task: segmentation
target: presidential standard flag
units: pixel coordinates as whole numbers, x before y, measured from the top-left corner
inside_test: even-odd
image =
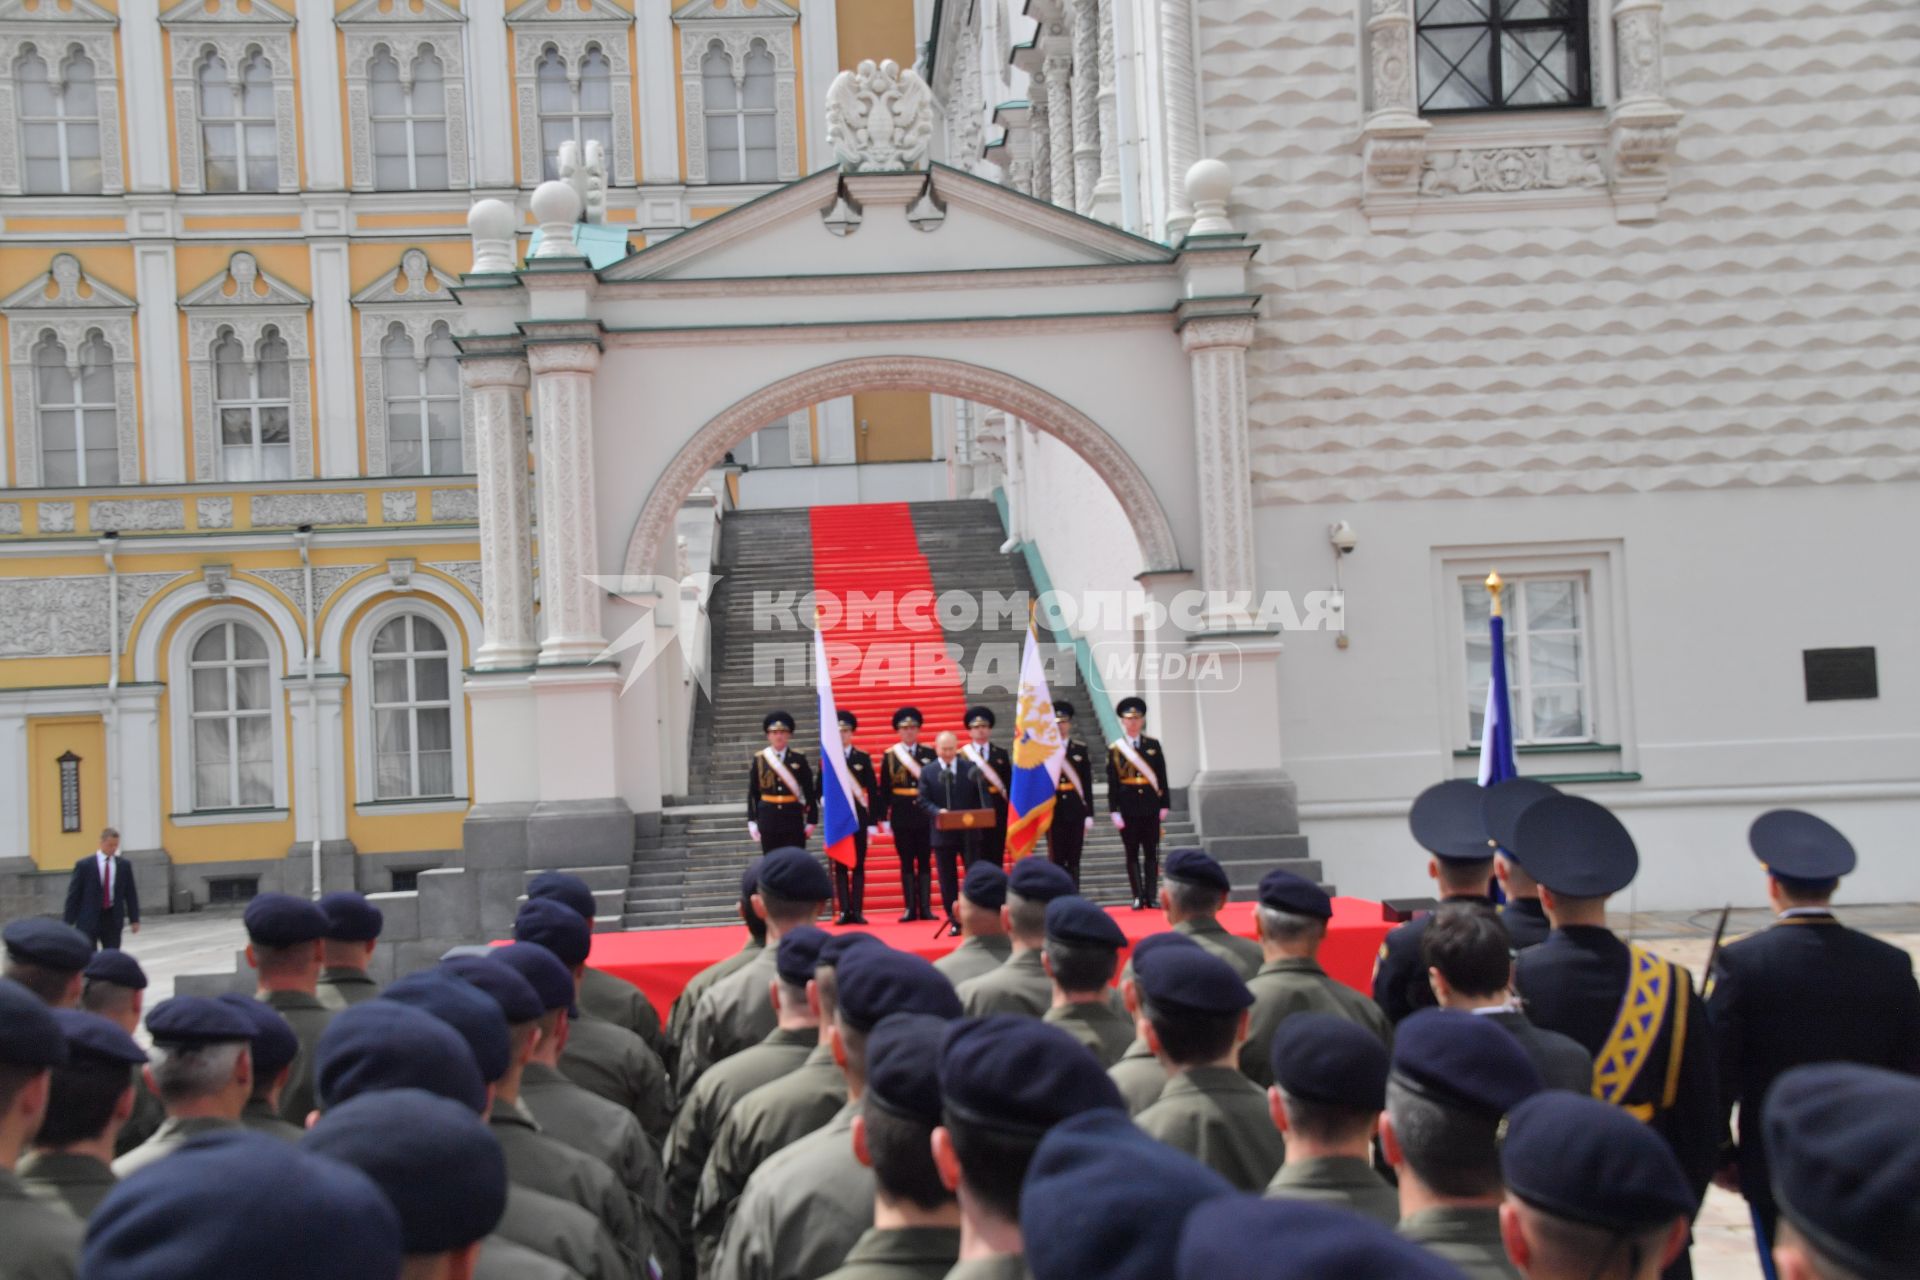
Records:
[[[1488,787],[1517,775],[1509,698],[1507,666],[1504,644],[1504,619],[1502,613],[1502,583],[1496,572],[1488,577],[1487,585],[1490,596],[1490,680],[1483,718],[1478,780],[1481,787]]]
[[[856,864],[855,836],[858,830],[858,819],[854,799],[856,785],[849,771],[845,748],[840,736],[837,713],[823,633],[816,627],[814,656],[819,705],[822,770],[822,801],[825,852],[830,859],[850,868]]]
[[[1050,826],[1059,775],[1065,763],[1066,743],[1052,709],[1052,700],[1035,633],[1030,619],[1023,656],[1014,740],[1012,748],[1013,776],[1010,785],[1009,812],[1006,852],[1009,863],[1034,852],[1039,836]]]

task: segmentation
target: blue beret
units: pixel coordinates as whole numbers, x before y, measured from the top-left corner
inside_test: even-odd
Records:
[[[176,996],[160,1003],[147,1012],[144,1024],[155,1043],[189,1045],[252,1040],[255,1032],[255,1022],[249,1015],[214,997]]]
[[[815,964],[816,969],[827,968],[837,969],[843,957],[853,950],[869,946],[886,947],[885,943],[875,935],[865,932],[847,932],[832,935],[821,945]]]
[[[1233,1187],[1218,1173],[1188,1155],[1147,1135],[1122,1111],[1097,1111],[1064,1120],[1039,1142],[1020,1193],[1020,1221],[1027,1265],[1035,1280],[1167,1280],[1176,1270],[1181,1229],[1188,1214],[1203,1202],[1233,1193]],[[1237,1267],[1220,1275],[1239,1275]]]
[[[740,881],[741,898],[743,903],[758,890],[758,880],[762,857],[754,857],[742,870]]]
[[[84,970],[84,975],[88,982],[101,982],[135,990],[144,990],[148,984],[147,977],[138,962],[126,952],[116,949],[104,949],[95,954],[88,962]]]
[[[514,940],[543,946],[554,953],[570,970],[584,964],[591,950],[591,928],[585,919],[562,902],[549,898],[538,898],[521,903],[514,925]]]
[[[28,988],[13,980],[0,978],[0,1064],[36,1068],[64,1064],[68,1058],[68,1048],[60,1025],[44,1002]]]
[[[1798,1067],[1783,1074],[1769,1089],[1763,1108],[1763,1122],[1773,1190],[1782,1214],[1827,1258],[1867,1280],[1892,1280],[1913,1275],[1914,1259],[1920,1256],[1920,1134],[1911,1121],[1920,1114],[1920,1079],[1855,1064],[1830,1063]]]
[[[498,1003],[468,983],[443,972],[423,971],[408,975],[391,985],[378,998],[409,1005],[444,1022],[465,1040],[484,1081],[494,1083],[505,1075],[510,1064],[511,1044],[507,1020]]]
[[[1143,958],[1167,947],[1199,949],[1199,945],[1187,934],[1172,929],[1150,935],[1134,943],[1132,949],[1132,961],[1136,969]]]
[[[412,1089],[366,1094],[326,1112],[300,1141],[302,1148],[359,1169],[376,1183],[399,1215],[406,1254],[437,1254],[459,1249],[490,1234],[504,1214],[509,1187],[504,1153],[488,1125],[471,1110],[445,1098]]]
[[[1556,894],[1572,897],[1604,897],[1625,888],[1637,874],[1638,858],[1633,841],[1621,822],[1607,808],[1582,796],[1562,795],[1542,799],[1525,809],[1515,824],[1516,857],[1533,878]]]
[[[1182,848],[1169,851],[1162,865],[1163,875],[1167,878],[1202,885],[1223,894],[1231,892],[1231,882],[1223,867],[1203,850],[1192,848]]]
[[[1490,847],[1482,810],[1482,788],[1473,780],[1457,779],[1439,783],[1422,792],[1414,801],[1409,814],[1409,826],[1415,840],[1422,848],[1443,859],[1470,862],[1491,859],[1495,851]]]
[[[1757,818],[1750,828],[1749,844],[1756,857],[1776,876],[1799,880],[1822,881],[1836,879],[1851,873],[1857,865],[1856,853],[1847,838],[1824,820],[1805,812],[1783,809],[1767,812]]]
[[[831,935],[822,929],[811,925],[801,925],[783,935],[776,949],[776,971],[783,982],[802,988],[812,979],[822,947]]]
[[[836,967],[839,1018],[855,1031],[870,1031],[884,1016],[894,1013],[922,1013],[945,1019],[959,1018],[963,1008],[951,982],[923,957],[885,947],[857,948],[843,955]]]
[[[1285,1017],[1271,1037],[1269,1062],[1274,1081],[1289,1097],[1372,1112],[1383,1109],[1390,1062],[1389,1052],[1378,1036],[1360,1024],[1336,1015],[1302,1011]]]
[[[1317,883],[1283,869],[1277,868],[1263,875],[1258,888],[1258,899],[1261,906],[1283,913],[1326,920],[1331,918],[1333,913],[1330,897]]]
[[[567,1009],[571,1016],[577,1016],[576,985],[571,971],[547,948],[531,943],[513,943],[493,950],[494,958],[516,971],[534,990],[544,1010]]]
[[[440,969],[472,985],[495,1002],[511,1026],[535,1022],[545,1014],[547,1007],[532,985],[515,969],[489,955],[456,957],[441,961]]]
[[[377,940],[382,931],[384,922],[383,912],[358,891],[343,890],[326,893],[317,902],[328,923],[323,938],[336,941],[355,942],[369,942]]]
[[[1691,1219],[1698,1205],[1670,1145],[1658,1132],[1620,1108],[1589,1097],[1562,1090],[1546,1090],[1523,1101],[1508,1114],[1500,1152],[1503,1180],[1511,1194],[1550,1215],[1628,1235],[1680,1219]]]
[[[1136,712],[1144,716],[1147,709],[1145,701],[1137,696],[1130,696],[1120,700],[1115,706],[1115,714],[1123,717],[1131,712]]]
[[[1198,946],[1192,949],[1166,948],[1134,955],[1134,972],[1141,993],[1158,1012],[1178,1014],[1223,1015],[1238,1013],[1253,1004],[1253,996],[1237,972],[1223,960]]]
[[[1007,892],[1029,902],[1046,902],[1061,896],[1078,893],[1070,874],[1046,857],[1028,856],[1017,861],[1008,875]]]
[[[316,903],[291,894],[271,892],[258,895],[249,901],[243,915],[243,921],[250,941],[257,945],[275,948],[290,947],[326,937],[329,926],[328,918]]]
[[[455,1100],[477,1114],[486,1107],[486,1087],[467,1042],[449,1026],[419,1009],[394,1001],[375,999],[347,1007],[331,1020],[316,1043],[314,1054],[316,1098],[323,1111],[361,1094],[394,1089],[419,1088]]]
[[[892,719],[892,726],[897,729],[903,724],[910,724],[917,726],[923,723],[924,717],[918,708],[910,706],[904,706],[894,711]]]
[[[590,887],[579,877],[559,871],[545,871],[533,877],[526,885],[526,896],[530,899],[549,898],[565,903],[590,923],[598,915],[596,900]]]
[[[253,1033],[250,1037],[250,1056],[255,1077],[270,1079],[292,1063],[298,1055],[299,1041],[290,1025],[278,1011],[262,1002],[238,993],[227,993],[215,998],[229,1007],[238,1010],[253,1025]]]
[[[1106,911],[1088,900],[1075,894],[1053,898],[1046,906],[1045,919],[1046,936],[1066,943],[1109,948],[1118,951],[1127,947],[1126,935]]]
[[[795,728],[795,721],[793,716],[785,710],[775,710],[767,713],[763,719],[763,732],[778,727],[791,731]]]
[[[1008,878],[1005,872],[991,860],[983,859],[974,862],[968,867],[961,888],[962,895],[969,901],[982,908],[996,911],[1004,905],[1008,889]]]
[[[963,1122],[1035,1137],[1066,1117],[1097,1109],[1117,1110],[1125,1120],[1125,1107],[1115,1084],[1081,1043],[1057,1027],[1030,1017],[1006,1014],[954,1022],[945,1035],[941,1052],[940,1079],[946,1112]]]
[[[398,1215],[376,1184],[360,1171],[258,1132],[232,1128],[194,1138],[163,1160],[122,1179],[92,1216],[79,1271],[91,1280],[187,1280],[194,1277],[272,1276],[277,1280],[357,1280],[398,1275],[403,1261],[403,1237]]]
[[[824,902],[833,896],[832,881],[823,866],[803,848],[787,847],[771,851],[762,858],[759,874],[759,892],[795,902]]]
[[[1535,779],[1515,776],[1482,789],[1481,805],[1483,822],[1490,842],[1514,861],[1519,861],[1513,849],[1516,842],[1515,830],[1522,812],[1540,800],[1561,794],[1557,788]]]
[[[941,1124],[942,1100],[939,1075],[941,1045],[949,1023],[947,1019],[920,1013],[893,1013],[883,1018],[872,1030],[867,1045],[867,1081],[865,1099],[891,1113],[932,1127]]]
[[[975,705],[967,709],[964,715],[964,725],[969,728],[982,722],[989,727],[993,727],[996,723],[995,713],[989,708],[983,705]]]
[[[1545,1087],[1538,1070],[1517,1039],[1495,1022],[1463,1011],[1428,1008],[1411,1015],[1396,1027],[1391,1063],[1391,1078],[1423,1097],[1443,1105],[1498,1118]]]
[[[1216,1280],[1225,1275],[1240,1280],[1322,1280],[1336,1276],[1346,1280],[1464,1280],[1463,1273],[1450,1262],[1377,1223],[1337,1206],[1296,1199],[1265,1200],[1249,1194],[1211,1199],[1187,1216],[1180,1238],[1177,1280]]]
[[[116,1023],[100,1015],[71,1009],[58,1009],[51,1012],[66,1043],[69,1063],[88,1061],[131,1065],[148,1062],[148,1056],[133,1039]]]
[[[49,969],[81,972],[93,956],[93,944],[80,932],[56,920],[46,917],[30,917],[9,922],[0,931],[0,937],[9,956],[20,961]]]

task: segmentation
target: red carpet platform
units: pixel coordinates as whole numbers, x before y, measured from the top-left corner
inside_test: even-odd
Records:
[[[637,984],[663,1016],[691,976],[739,948],[746,937],[743,927],[710,927],[595,934],[589,964]],[[1333,900],[1335,913],[1319,959],[1331,975],[1362,992],[1369,993],[1373,960],[1389,927],[1382,919],[1378,902],[1338,896]],[[866,928],[891,946],[935,959],[952,949],[959,940],[932,936],[932,925],[886,923]],[[1168,928],[1162,913],[1112,908],[1110,913],[1133,941]],[[1232,903],[1221,915],[1222,924],[1238,935],[1253,937],[1252,903]]]

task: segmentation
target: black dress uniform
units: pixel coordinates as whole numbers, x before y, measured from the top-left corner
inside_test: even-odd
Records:
[[[1429,788],[1416,798],[1409,814],[1409,826],[1416,843],[1441,861],[1462,866],[1485,861],[1490,877],[1492,854],[1482,815],[1482,789],[1472,780],[1449,780]],[[1414,1012],[1437,1005],[1421,955],[1421,941],[1432,917],[1423,913],[1389,931],[1376,958],[1372,986],[1373,998],[1395,1025]],[[1468,902],[1493,912],[1495,904],[1487,894],[1456,894],[1443,899],[1450,902]]]
[[[1489,842],[1498,853],[1523,872],[1525,868],[1511,848],[1515,824],[1525,809],[1538,801],[1561,793],[1550,785],[1531,778],[1513,777],[1482,789],[1482,814]],[[1545,941],[1551,927],[1539,898],[1515,896],[1499,908],[1500,918],[1507,928],[1513,949],[1518,951]]]
[[[902,743],[888,749],[881,757],[879,773],[881,789],[885,798],[880,811],[889,823],[899,861],[903,905],[902,922],[932,919],[930,819],[918,804],[918,774],[901,759],[902,751],[921,768],[938,757],[931,747],[918,743],[909,748]],[[922,722],[921,712],[915,707],[901,707],[893,715],[893,727],[897,730],[903,725],[919,726]]]
[[[996,821],[991,830],[976,834],[967,847],[966,860],[969,864],[976,859],[989,859],[996,865],[1004,865],[1004,859],[1010,797],[1006,789],[1012,785],[1012,760],[1006,749],[988,742],[984,747],[967,740],[961,744],[961,755],[973,764],[978,775],[983,807],[990,805],[995,811]],[[965,722],[968,730],[983,724],[991,730],[997,720],[990,708],[975,705],[966,711]],[[1001,781],[997,786],[981,766],[982,761]]]
[[[1132,745],[1121,738],[1109,744],[1106,763],[1108,809],[1124,821],[1121,832],[1134,909],[1151,907],[1158,899],[1158,852],[1161,835],[1161,812],[1170,808],[1167,766],[1158,740],[1141,734]],[[1129,697],[1118,702],[1116,710],[1123,718],[1134,712],[1144,717],[1147,705],[1141,698]],[[1123,748],[1130,744],[1156,776],[1148,779],[1128,757]]]
[[[1055,804],[1048,836],[1049,857],[1071,875],[1077,889],[1080,882],[1081,858],[1088,822],[1092,815],[1093,774],[1089,749],[1084,740],[1070,736],[1075,711],[1070,702],[1058,701],[1053,706],[1063,734],[1068,736],[1064,765],[1056,786]]]
[[[1774,1080],[1793,1067],[1816,1062],[1848,1062],[1920,1076],[1920,998],[1910,958],[1903,950],[1845,926],[1826,908],[1789,909],[1769,928],[1726,946],[1709,976],[1706,999],[1719,1070],[1721,1111],[1740,1107],[1738,1155],[1741,1188],[1770,1244],[1777,1216],[1761,1127],[1762,1102]],[[1812,815],[1784,810],[1761,815],[1748,837],[1755,853],[1781,881],[1832,882],[1854,870],[1855,852],[1839,832]]]
[[[850,869],[835,860],[832,865],[839,915],[837,924],[865,924],[863,909],[869,827],[878,820],[872,814],[880,793],[871,756],[851,743],[851,736],[858,726],[854,713],[842,710],[837,712],[849,773],[853,781],[856,827],[854,834],[855,865]]]
[[[803,794],[796,796],[762,752],[756,752],[750,765],[747,792],[747,812],[756,824],[763,854],[784,847],[806,847],[807,828],[818,823],[818,789],[809,764],[802,752],[789,746],[780,758]],[[764,719],[763,728],[768,731],[780,726],[791,732],[795,724],[791,715],[784,711],[771,711]]]

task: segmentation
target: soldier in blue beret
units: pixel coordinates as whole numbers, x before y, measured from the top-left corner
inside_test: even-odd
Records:
[[[970,864],[962,881],[956,911],[962,941],[954,950],[933,962],[956,988],[970,979],[992,971],[1003,965],[1012,953],[1012,941],[1003,912],[1008,890],[1008,876],[999,866],[982,859]]]
[[[1115,705],[1123,733],[1109,743],[1106,759],[1107,800],[1113,825],[1121,832],[1134,910],[1145,910],[1158,899],[1158,849],[1163,827],[1170,811],[1170,780],[1161,742],[1143,734],[1148,705],[1139,697],[1125,697]]]
[[[682,1047],[686,1042],[686,1027],[695,1008],[708,987],[750,962],[766,946],[766,921],[752,900],[758,889],[759,858],[755,858],[741,871],[740,894],[737,911],[748,932],[740,949],[693,975],[672,1002],[664,1035],[666,1049],[660,1056],[672,1071],[681,1096],[685,1097],[689,1086],[679,1065]]]
[[[1163,863],[1159,904],[1172,928],[1187,934],[1234,968],[1243,980],[1250,979],[1264,961],[1260,947],[1254,941],[1234,935],[1218,923],[1217,915],[1229,900],[1232,885],[1224,868],[1203,850],[1182,848],[1169,852]]]
[[[1400,1214],[1397,1192],[1371,1167],[1372,1144],[1385,1103],[1389,1064],[1388,1049],[1372,1031],[1344,1017],[1305,1011],[1282,1022],[1272,1036],[1268,1056],[1274,1081],[1267,1092],[1271,1115],[1285,1139],[1285,1163],[1266,1188],[1266,1197],[1311,1200],[1350,1209],[1387,1227],[1397,1226]]]
[[[1374,1033],[1383,1045],[1391,1041],[1391,1028],[1380,1008],[1370,999],[1328,975],[1317,960],[1333,911],[1330,898],[1319,885],[1284,869],[1274,869],[1261,879],[1255,913],[1262,963],[1246,984],[1254,997],[1247,1040],[1241,1049],[1239,1069],[1258,1086],[1273,1083],[1266,1052],[1275,1032],[1290,1017],[1309,1011],[1348,1019]]]
[[[659,1017],[650,1000],[637,986],[613,974],[590,967],[583,971],[577,1005],[579,1016],[610,1022],[640,1037],[665,1064],[671,1051]],[[527,898],[553,897],[571,907],[592,926],[598,912],[594,893],[584,880],[562,871],[545,871],[527,881]]]
[[[1027,1171],[1019,1201],[1028,1268],[1034,1280],[1164,1280],[1176,1272],[1182,1228],[1189,1214],[1205,1203],[1232,1194],[1232,1186],[1216,1172],[1186,1154],[1156,1142],[1114,1112],[1097,1111],[1064,1120],[1040,1141]],[[1006,1277],[1015,1273],[984,1269],[965,1273],[971,1277]]]
[[[135,958],[122,951],[109,949],[95,953],[85,972],[80,1008],[107,1018],[131,1036],[139,1029],[144,1012],[144,1000],[148,979]],[[164,1107],[148,1085],[144,1073],[135,1072],[134,1114],[122,1125],[115,1140],[114,1156],[124,1154],[151,1136],[165,1119]]]
[[[165,1109],[167,1118],[147,1141],[113,1161],[113,1172],[123,1180],[147,1166],[168,1158],[191,1139],[216,1131],[241,1128],[240,1117],[252,1092],[251,1044],[254,1020],[225,1002],[211,997],[176,996],[157,1005],[146,1015],[146,1027],[153,1041],[147,1074]]]
[[[1118,1061],[1135,1035],[1134,1023],[1111,1004],[1111,985],[1119,965],[1119,952],[1127,946],[1126,935],[1105,910],[1075,894],[1052,899],[1046,906],[1042,963],[1052,986],[1052,1000],[1043,1020],[1064,1030],[1088,1048],[1106,1069]]]
[[[1767,872],[1767,896],[1777,914],[1772,926],[1731,943],[1719,952],[1704,993],[1719,1072],[1719,1100],[1722,1114],[1739,1107],[1738,1156],[1722,1165],[1720,1181],[1746,1195],[1765,1238],[1771,1241],[1775,1214],[1761,1118],[1762,1102],[1775,1079],[1798,1064],[1829,1061],[1851,1062],[1920,1076],[1920,997],[1910,956],[1900,948],[1842,924],[1831,907],[1840,880],[1856,868],[1856,853],[1842,833],[1814,815],[1788,809],[1761,814],[1749,831],[1749,845]]]
[[[1502,1243],[1499,1215],[1503,1194],[1496,1138],[1502,1120],[1516,1105],[1545,1088],[1538,1072],[1518,1042],[1498,1025],[1464,1012],[1430,1009],[1413,1014],[1396,1029],[1381,1137],[1382,1153],[1398,1175],[1401,1212],[1400,1233],[1454,1263],[1472,1280],[1519,1280]]]
[[[1136,1026],[1169,1076],[1159,1098],[1135,1118],[1147,1133],[1211,1166],[1236,1187],[1250,1192],[1265,1189],[1284,1161],[1284,1142],[1271,1122],[1266,1094],[1237,1070],[1239,1049],[1247,1033],[1252,996],[1237,973],[1224,961],[1203,949],[1166,948],[1152,951],[1136,963],[1136,980],[1141,1002]]]
[[[249,901],[243,917],[249,940],[246,955],[259,976],[256,998],[278,1011],[293,1029],[301,1047],[281,1096],[281,1117],[300,1126],[313,1108],[313,1048],[334,1012],[319,1000],[317,990],[324,956],[323,940],[329,927],[327,916],[316,903],[287,893],[264,893]]]
[[[368,972],[385,921],[381,909],[357,891],[345,890],[324,893],[317,903],[328,923],[322,938],[322,969],[316,984],[316,997],[333,1012],[378,996],[380,985]]]
[[[1385,1227],[1330,1206],[1293,1200],[1258,1200],[1245,1196],[1229,1196],[1204,1201],[1187,1216],[1180,1237],[1177,1280],[1216,1280],[1227,1275],[1239,1280],[1451,1280],[1462,1280],[1462,1273],[1443,1259],[1401,1238]]]
[[[1554,786],[1529,778],[1513,777],[1482,789],[1482,816],[1495,856],[1495,872],[1508,900],[1497,909],[1517,951],[1544,941],[1551,928],[1539,897],[1539,883],[1526,871],[1513,851],[1514,834],[1520,815],[1536,801],[1561,794]]]
[[[94,953],[93,944],[77,930],[47,917],[29,917],[8,922],[0,931],[0,938],[4,943],[5,958],[0,975],[32,990],[51,1008],[77,1008],[84,984],[83,971]]]
[[[1435,784],[1415,799],[1409,812],[1409,827],[1415,842],[1429,853],[1428,874],[1436,883],[1440,901],[1473,904],[1491,913],[1497,909],[1491,896],[1494,856],[1483,813],[1483,790],[1474,780],[1456,779]],[[1420,940],[1432,917],[1423,913],[1391,930],[1385,938],[1374,965],[1372,997],[1394,1024],[1418,1009],[1434,1007],[1435,1002],[1420,955]]]
[[[873,1170],[875,1181],[873,1225],[854,1242],[841,1266],[829,1274],[828,1280],[942,1280],[957,1260],[960,1243],[960,1211],[953,1192],[943,1184],[931,1151],[931,1136],[943,1116],[938,1064],[948,1021],[928,1014],[896,1013],[883,1018],[869,1035],[867,1088],[852,1122],[851,1137],[856,1159]]]
[[[768,745],[751,758],[746,793],[749,837],[760,843],[763,855],[787,847],[804,847],[819,819],[819,790],[810,765],[803,753],[789,744],[796,725],[793,716],[784,710],[773,710],[763,718],[763,729]]]
[[[117,1132],[132,1113],[135,1072],[148,1056],[122,1028],[104,1017],[75,1010],[54,1010],[54,1015],[68,1048],[67,1062],[53,1068],[45,1117],[33,1141],[33,1149],[19,1163],[18,1172],[29,1193],[46,1203],[65,1206],[84,1222],[116,1183],[110,1168]]]
[[[67,1063],[70,1049],[60,1024],[36,993],[9,979],[0,979],[0,1247],[4,1247],[4,1271],[32,1280],[62,1280],[73,1275],[82,1237],[81,1221],[65,1208],[43,1203],[31,1196],[14,1171],[27,1147],[44,1123],[49,1101],[51,1069]]]
[[[1041,953],[1044,945],[1046,905],[1054,899],[1076,892],[1070,875],[1045,858],[1029,857],[1019,860],[1009,873],[1003,917],[1012,941],[1008,959],[997,968],[961,983],[957,988],[968,1016],[977,1017],[1010,1012],[1040,1019],[1051,1005],[1052,987],[1043,967]]]
[[[1652,1280],[1685,1249],[1695,1202],[1680,1167],[1661,1137],[1626,1113],[1588,1096],[1550,1089],[1520,1103],[1508,1116],[1499,1154],[1507,1194],[1500,1218],[1507,1251],[1514,1265],[1531,1280]]]
[[[1767,1096],[1763,1114],[1778,1221],[1773,1255],[1780,1280],[1902,1280],[1913,1275],[1920,1248],[1920,1136],[1911,1119],[1920,1113],[1920,1080],[1882,1069],[1847,1063],[1798,1066],[1780,1076]]]
[[[200,1136],[160,1164],[127,1176],[96,1212],[80,1265],[88,1280],[206,1280],[210,1277],[272,1276],[277,1280],[363,1280],[399,1276],[404,1260],[399,1216],[374,1182],[357,1169],[261,1135],[238,1129]]]
[[[1136,1027],[1136,1033],[1121,1057],[1109,1070],[1109,1074],[1122,1096],[1129,1114],[1137,1115],[1158,1099],[1167,1081],[1165,1070],[1143,1036],[1138,1034],[1137,1021],[1142,1003],[1134,967],[1142,958],[1163,947],[1171,946],[1198,949],[1198,944],[1186,934],[1170,931],[1147,936],[1133,946],[1131,958],[1123,971],[1119,986],[1122,1007]]]
[[[1592,1091],[1593,1061],[1586,1049],[1569,1037],[1534,1025],[1513,995],[1513,945],[1501,918],[1473,906],[1445,905],[1436,913],[1422,940],[1422,954],[1439,1007],[1475,1013],[1497,1023],[1515,1037],[1535,1063],[1548,1087],[1586,1094]]]
[[[242,1126],[288,1141],[297,1141],[305,1129],[280,1118],[279,1102],[299,1051],[298,1039],[285,1019],[271,1007],[237,993],[228,993],[216,998],[249,1019],[253,1026],[249,1053],[253,1078],[250,1094],[240,1116]]]
[[[100,983],[128,990],[144,990],[149,982],[137,960],[126,952],[116,949],[105,949],[93,954],[82,973],[86,987]]]

